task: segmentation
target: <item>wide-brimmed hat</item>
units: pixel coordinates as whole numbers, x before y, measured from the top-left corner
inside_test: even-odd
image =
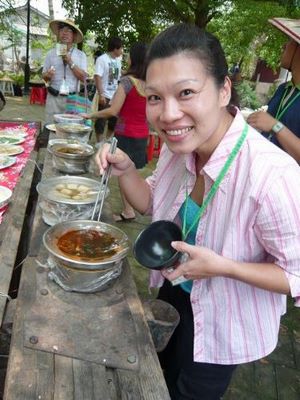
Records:
[[[300,19],[277,18],[273,18],[268,21],[273,25],[298,43],[300,44]]]
[[[74,31],[75,29],[74,36],[74,41],[75,43],[79,43],[83,41],[83,34],[79,28],[75,24],[73,20],[71,19],[58,19],[50,21],[49,26],[53,33],[57,36],[61,27],[61,24],[64,24],[71,27]]]

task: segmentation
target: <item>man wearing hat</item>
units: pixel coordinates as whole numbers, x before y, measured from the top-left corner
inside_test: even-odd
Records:
[[[267,112],[260,111],[252,113],[246,121],[255,128],[262,131],[275,144],[280,147],[288,153],[300,164],[300,20],[295,20],[283,18],[274,18],[268,21],[291,38],[286,45],[281,57],[281,67],[286,69],[291,72],[291,80],[280,85],[271,99],[269,103]]]
[[[79,81],[83,81],[87,75],[87,58],[84,52],[73,46],[83,41],[83,35],[79,28],[75,25],[73,21],[69,19],[64,20],[52,20],[49,25],[50,28],[57,38],[57,43],[56,47],[48,52],[46,56],[43,68],[43,78],[46,82],[48,87],[48,91],[46,103],[46,123],[53,123],[53,114],[65,113],[66,101],[68,94],[72,94],[77,92],[79,88]]]

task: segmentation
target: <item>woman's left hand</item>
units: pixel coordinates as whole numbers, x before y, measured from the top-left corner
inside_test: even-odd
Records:
[[[178,251],[188,254],[189,258],[187,261],[180,264],[176,267],[173,272],[168,272],[167,268],[161,271],[163,276],[169,280],[172,281],[181,276],[183,276],[187,279],[191,280],[222,276],[229,276],[229,275],[233,261],[219,255],[213,251],[207,248],[188,244],[184,242],[172,242],[172,247]]]

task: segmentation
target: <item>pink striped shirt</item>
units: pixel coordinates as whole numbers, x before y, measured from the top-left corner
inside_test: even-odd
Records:
[[[196,244],[210,248],[220,255],[242,262],[274,262],[284,269],[289,282],[292,296],[296,299],[296,305],[300,305],[300,167],[290,156],[268,141],[250,126],[248,134],[241,149],[204,214],[197,229]],[[276,347],[281,316],[286,310],[286,296],[261,289],[230,278],[216,277],[208,279],[194,280],[191,298],[194,319],[194,360],[198,362],[225,364],[237,364],[252,361],[266,356]],[[154,221],[162,219],[174,220],[185,198],[186,185],[190,193],[196,180],[195,167],[195,155],[178,155],[171,153],[164,144],[155,172],[147,180],[152,192],[152,211]],[[205,181],[205,195],[208,192],[240,135],[245,123],[241,113],[237,112],[232,125],[212,155],[202,171]],[[157,271],[151,273],[150,286],[162,286],[163,276]]]

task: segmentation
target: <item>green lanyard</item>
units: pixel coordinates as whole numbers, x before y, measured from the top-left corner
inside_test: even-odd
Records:
[[[289,86],[287,86],[285,90],[284,94],[281,99],[280,103],[275,116],[276,119],[279,120],[287,110],[295,101],[300,95],[300,90],[298,94],[291,99],[285,107],[283,107],[283,103],[285,98],[286,98],[287,92],[289,88]]]
[[[186,233],[187,210],[188,196],[187,192],[184,207],[183,228],[182,226],[183,236],[183,240],[185,240],[194,227],[198,224],[208,205],[216,193],[221,183],[233,162],[239,151],[245,139],[248,132],[248,124],[245,124],[242,132],[238,140],[225,163],[218,176],[216,180],[210,189],[201,207],[197,214],[193,223],[190,227]]]

